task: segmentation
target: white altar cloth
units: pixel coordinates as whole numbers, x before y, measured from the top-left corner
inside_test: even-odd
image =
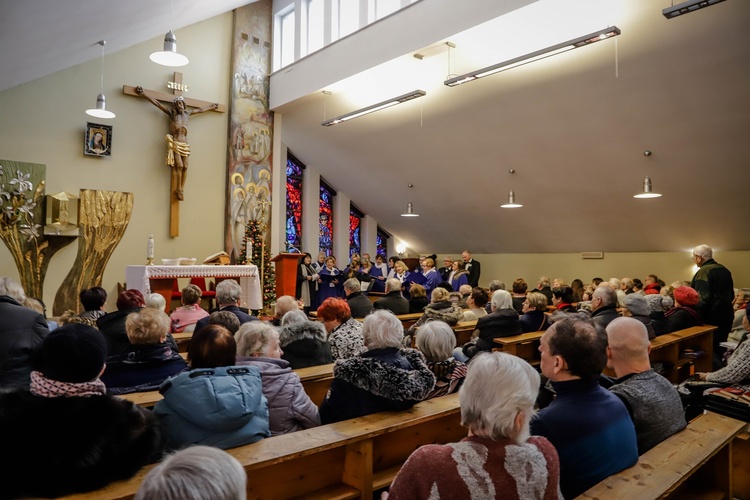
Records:
[[[262,309],[262,299],[257,265],[199,265],[187,266],[177,265],[173,266],[155,265],[149,266],[138,265],[126,267],[126,283],[128,287],[140,290],[144,294],[151,293],[150,278],[185,278],[202,277],[239,278],[242,289],[241,306],[256,310]]]

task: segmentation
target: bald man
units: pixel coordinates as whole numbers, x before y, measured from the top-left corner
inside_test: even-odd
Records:
[[[655,372],[651,367],[649,356],[651,347],[645,325],[636,319],[629,317],[621,317],[610,322],[606,329],[608,339],[607,356],[607,366],[615,372],[617,378],[610,390],[624,402],[635,425],[639,456],[665,439],[686,427],[686,422],[683,407],[677,391],[667,379]]]

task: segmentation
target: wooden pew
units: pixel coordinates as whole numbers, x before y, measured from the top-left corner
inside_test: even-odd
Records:
[[[178,351],[182,353],[182,351],[186,353],[189,347],[193,334],[193,332],[188,332],[186,333],[173,333],[171,334],[177,343]]]
[[[288,434],[271,437],[256,443],[228,450],[243,465],[248,477],[248,498],[281,499],[300,497],[308,499],[371,499],[373,491],[389,485],[406,459],[415,449],[424,444],[455,442],[468,435],[466,429],[461,427],[458,393],[418,403],[410,410],[402,412],[384,412]],[[94,492],[66,497],[77,499],[127,499],[134,495],[147,473],[154,466],[147,466],[129,480],[117,482]]]
[[[333,363],[322,365],[298,369],[294,371],[299,375],[306,392],[314,404],[318,406],[322,403],[333,379]],[[132,393],[118,396],[122,398],[144,407],[152,407],[164,397],[157,391],[149,391]]]
[[[650,358],[652,364],[660,362],[674,367],[662,374],[673,383],[680,383],[697,371],[704,372],[712,371],[713,337],[716,327],[709,325],[702,325],[659,336],[652,340]],[[496,346],[493,350],[498,350],[516,355],[524,359],[532,365],[538,365],[540,361],[539,344],[543,331],[525,333],[520,335],[493,339]],[[679,357],[686,348],[697,348],[704,351],[705,355],[696,359]],[[605,372],[610,375],[614,374]]]
[[[672,499],[693,498],[733,498],[733,440],[745,429],[746,423],[714,413],[708,412],[690,422],[687,428],[664,441],[641,456],[635,466],[605,479],[578,497],[580,499],[600,500],[635,499],[644,500],[662,498]]]

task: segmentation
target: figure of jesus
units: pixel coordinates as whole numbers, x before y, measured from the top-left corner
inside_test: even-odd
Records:
[[[197,114],[218,109],[218,102],[202,108],[192,110],[188,109],[182,96],[174,97],[171,110],[155,99],[147,94],[141,86],[135,88],[137,94],[142,96],[170,117],[169,133],[165,137],[168,149],[166,159],[166,165],[170,167],[172,172],[172,182],[175,197],[180,201],[184,199],[183,191],[187,174],[188,160],[190,153],[190,147],[187,141],[188,125],[188,119],[191,114]]]

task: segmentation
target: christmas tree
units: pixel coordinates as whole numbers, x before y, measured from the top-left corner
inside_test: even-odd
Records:
[[[252,220],[247,223],[240,254],[240,264],[252,264],[257,265],[261,273],[260,278],[262,291],[263,303],[264,308],[268,308],[276,299],[276,286],[275,271],[272,265],[271,259],[271,255],[265,240],[263,229],[265,225],[262,221]],[[252,254],[248,260],[247,252],[247,243],[250,242]]]

